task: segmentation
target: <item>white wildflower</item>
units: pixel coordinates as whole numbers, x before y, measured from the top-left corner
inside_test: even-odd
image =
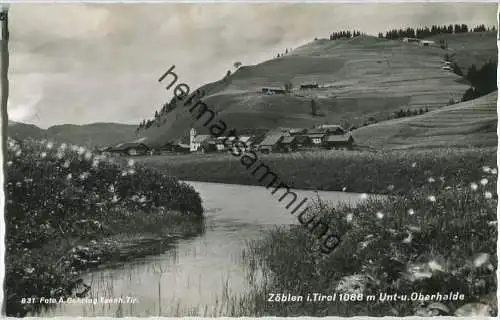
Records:
[[[59,149],[63,151],[66,150],[67,146],[67,144],[66,143],[62,143],[59,147]]]
[[[412,166],[414,168],[415,168],[417,164],[416,162],[412,163],[411,167]]]
[[[119,200],[119,199],[116,194],[115,194],[112,199],[111,202],[114,203],[118,202]]]
[[[88,178],[89,174],[88,172],[83,172],[85,173],[81,173],[79,176],[79,179],[82,180],[84,180]]]
[[[429,183],[431,183],[435,182],[435,179],[433,177],[429,177],[428,180]]]
[[[474,191],[478,189],[478,187],[477,183],[472,182],[470,185],[471,189]]]
[[[484,193],[485,198],[487,199],[491,199],[493,196],[491,192],[488,191]]]
[[[378,219],[382,219],[384,216],[384,214],[383,213],[379,211],[379,212],[376,213],[376,215]]]
[[[366,200],[368,198],[368,194],[364,193],[363,192],[360,196],[360,197],[362,200]]]
[[[15,154],[16,157],[19,157],[21,155],[22,151],[21,150],[17,150]]]
[[[411,233],[408,233],[408,237],[403,239],[402,242],[405,243],[411,243],[413,237]]]
[[[86,160],[90,160],[92,157],[92,153],[88,151],[86,151],[84,156]]]
[[[22,186],[21,182],[17,182],[16,185],[16,187],[21,187]]]
[[[70,172],[66,177],[67,180],[71,180],[72,179],[72,175]]]
[[[8,161],[7,164],[7,166],[12,166],[13,162],[12,161]]]
[[[145,197],[143,194],[139,200],[140,203],[143,203],[147,201],[146,195]]]
[[[444,271],[444,268],[434,260],[433,260],[428,263],[429,268],[433,271]]]
[[[24,271],[29,274],[33,273],[35,270],[35,269],[31,267],[29,268],[25,268]]]
[[[497,221],[495,220],[491,220],[493,221],[489,221],[488,224],[489,226],[493,226],[497,224]]]
[[[70,161],[68,160],[66,160],[63,165],[64,168],[69,168],[70,164]]]
[[[342,191],[345,192],[347,188],[345,186],[344,188],[343,186]]]
[[[353,215],[352,213],[348,213],[346,216],[346,218],[347,222],[348,222],[350,223],[353,219]]]
[[[488,173],[491,171],[490,167],[486,166],[483,166],[482,168],[483,172]]]
[[[127,175],[127,171],[122,171],[121,174],[121,176],[126,176]]]
[[[491,169],[490,173],[496,175],[497,174],[497,170],[498,169],[494,168],[492,169]]]
[[[484,179],[481,179],[480,184],[484,186],[488,184],[488,180],[486,178],[482,178]]]
[[[133,175],[137,172],[133,169],[129,169],[131,170],[128,170],[128,173],[129,175]]]
[[[394,185],[390,185],[386,188],[390,191],[391,191],[396,187]]]
[[[114,193],[115,191],[115,186],[114,185],[110,185],[108,189],[110,191],[108,192]]]
[[[409,215],[411,215],[415,214],[415,210],[413,209],[409,209],[408,212]]]
[[[475,267],[479,267],[483,265],[489,261],[490,255],[487,253],[481,253],[477,255],[473,262]]]
[[[46,146],[49,150],[53,148],[53,142],[49,141]]]
[[[64,157],[64,153],[60,151],[58,151],[56,155],[56,156],[58,159],[62,159]]]
[[[46,158],[47,154],[46,152],[42,152],[40,155],[40,157],[43,158],[41,159]]]
[[[133,166],[134,164],[134,160],[130,159],[128,162],[129,167],[130,166]]]
[[[79,148],[78,146],[78,153],[79,155],[83,155],[85,152],[86,151],[84,147],[80,146]]]
[[[436,201],[436,197],[432,195],[428,197],[428,200],[432,202],[435,202]]]

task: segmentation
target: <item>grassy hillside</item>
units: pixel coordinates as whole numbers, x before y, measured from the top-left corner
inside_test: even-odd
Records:
[[[133,125],[110,123],[96,123],[84,125],[77,125],[69,124],[52,126],[45,130],[34,125],[15,122],[11,121],[9,124],[8,131],[9,136],[15,138],[22,140],[26,138],[32,138],[39,139],[46,138],[61,142],[80,145],[89,147],[113,145],[121,142],[130,141],[137,139],[135,132],[137,126]]]
[[[497,98],[498,92],[493,92],[481,98],[441,108],[419,116],[386,121],[360,128],[354,131],[353,135],[357,144],[379,148],[401,148],[457,146],[461,147],[476,146],[497,146]]]
[[[347,40],[318,40],[300,47],[283,57],[267,61],[254,66],[242,67],[227,78],[201,87],[206,93],[204,100],[210,107],[219,112],[219,118],[238,129],[288,127],[305,127],[323,123],[337,123],[345,121],[358,125],[370,117],[382,119],[400,108],[419,108],[427,105],[431,109],[445,106],[450,99],[459,100],[468,86],[461,77],[441,69],[444,53],[456,52],[462,68],[466,68],[472,61],[479,64],[478,59],[496,51],[496,33],[458,35],[456,40],[448,39],[449,49],[434,47],[420,47],[414,44],[368,36],[362,36]],[[185,108],[178,108],[160,118],[160,126],[154,125],[144,132],[148,143],[155,145],[161,144],[170,139],[182,136],[193,123],[192,116]],[[293,93],[287,95],[269,96],[260,93],[262,87],[273,86],[283,87],[285,81],[291,81],[294,87]],[[314,90],[299,90],[300,83],[315,82],[326,87]],[[323,117],[311,116],[310,99],[316,100]],[[463,45],[468,39],[473,43],[471,53]],[[195,125],[200,131],[204,128]]]

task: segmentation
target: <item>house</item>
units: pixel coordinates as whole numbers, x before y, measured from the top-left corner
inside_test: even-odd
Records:
[[[328,149],[332,150],[333,149],[343,149],[348,150],[352,149],[354,142],[353,136],[349,134],[347,135],[328,135],[324,138],[323,142],[323,146]]]
[[[262,88],[262,92],[265,94],[284,94],[287,92],[284,89],[276,87],[265,87],[267,88]]]
[[[301,128],[291,128],[293,129],[289,129],[288,132],[291,136],[296,136],[301,135],[306,133],[307,129]]]
[[[405,42],[420,42],[420,39],[416,38],[405,37],[402,41]]]
[[[436,45],[435,41],[429,40],[420,40],[419,44],[423,46],[432,46]]]
[[[283,152],[292,152],[297,150],[298,148],[297,137],[295,136],[285,136],[281,141],[279,144],[279,150]]]
[[[107,152],[120,154],[122,155],[137,156],[141,155],[145,155],[149,152],[150,148],[146,145],[144,143],[132,142],[130,143],[121,143],[108,149]]]
[[[342,135],[346,133],[346,131],[343,127],[339,125],[329,124],[326,124],[318,126],[318,129],[324,130],[329,134],[335,134]]]
[[[284,136],[282,133],[278,132],[272,132],[274,133],[269,133],[259,145],[258,150],[263,153],[269,153],[274,151],[278,149],[279,147],[279,143],[283,140]]]
[[[303,135],[307,137],[310,139],[312,145],[321,145],[323,139],[328,133],[327,129],[317,128],[313,129],[307,130],[306,134]]]
[[[300,89],[312,89],[317,88],[319,87],[317,83],[305,83],[300,85]]]

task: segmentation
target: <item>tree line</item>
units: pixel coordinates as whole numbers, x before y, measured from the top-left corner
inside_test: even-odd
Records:
[[[343,31],[339,31],[331,33],[329,37],[330,40],[334,40],[344,38],[353,38],[362,35],[367,35],[358,30],[351,31],[347,30],[341,30]]]
[[[423,38],[441,34],[454,34],[472,32],[476,32],[495,31],[495,26],[491,27],[487,27],[483,24],[470,28],[465,24],[457,24],[453,25],[451,24],[449,25],[433,25],[429,28],[428,26],[421,28],[413,28],[409,27],[405,29],[394,29],[386,31],[385,34],[381,32],[378,33],[378,38],[390,39],[391,40],[399,39],[407,37],[410,38]]]

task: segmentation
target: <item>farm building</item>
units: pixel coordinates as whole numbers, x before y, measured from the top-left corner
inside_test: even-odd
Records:
[[[297,150],[298,148],[298,144],[297,140],[295,136],[286,136],[285,135],[279,144],[279,149],[284,152],[292,152]]]
[[[416,38],[412,38],[406,37],[401,41],[406,42],[420,42],[420,39]]]
[[[272,88],[266,87],[268,88],[262,88],[262,92],[266,94],[284,94],[287,92],[284,89],[280,88]]]
[[[279,144],[283,139],[284,138],[282,133],[278,133],[274,132],[275,133],[269,133],[259,145],[258,150],[263,153],[269,153],[274,151],[278,149],[279,148]]]
[[[121,143],[117,145],[109,148],[105,151],[107,152],[124,155],[135,156],[144,155],[148,153],[150,149],[148,146],[143,143]]]
[[[318,129],[325,130],[326,133],[331,134],[335,134],[342,135],[346,133],[346,131],[343,127],[339,125],[335,125],[325,124],[326,125],[322,125],[318,126]]]
[[[420,45],[425,46],[432,46],[436,45],[435,41],[429,40],[421,40],[419,43]]]
[[[354,143],[354,139],[353,139],[352,135],[329,135],[324,138],[323,142],[323,146],[328,149],[347,149],[347,150],[351,149]]]
[[[305,83],[300,85],[300,89],[312,89],[317,88],[319,87],[317,83]]]

